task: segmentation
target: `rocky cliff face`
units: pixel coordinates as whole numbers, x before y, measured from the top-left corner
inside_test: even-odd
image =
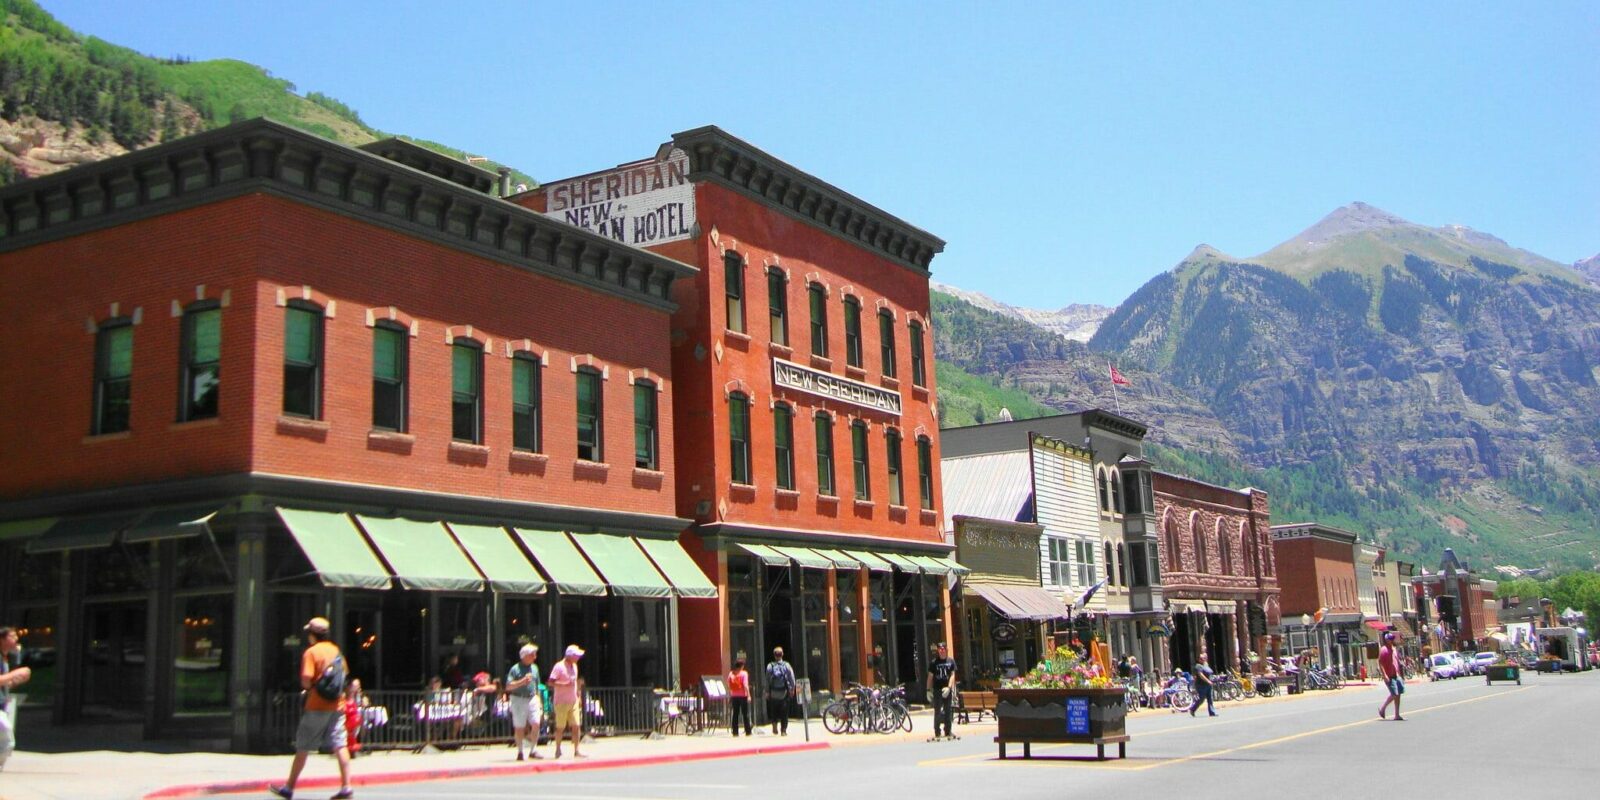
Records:
[[[1016,319],[1025,321],[1072,341],[1085,342],[1090,340],[1099,326],[1114,309],[1091,304],[1070,304],[1058,310],[1043,310],[1012,306],[994,299],[980,292],[966,290],[934,281],[930,284],[932,289],[970,304],[978,308]]]
[[[1574,270],[1588,279],[1591,284],[1600,289],[1600,253],[1587,259],[1581,260],[1577,262],[1573,265]]]
[[[0,117],[0,158],[8,168],[14,181],[46,175],[78,165],[121,155],[130,151],[108,136],[95,134],[80,124],[69,124],[22,114],[15,121]],[[178,101],[158,105],[155,111],[159,119],[170,113],[176,116],[176,129],[183,135],[204,129],[204,122],[194,110]],[[140,146],[156,145],[160,140],[158,134]]]

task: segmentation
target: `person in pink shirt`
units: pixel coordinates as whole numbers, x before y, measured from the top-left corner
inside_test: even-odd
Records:
[[[731,728],[733,737],[738,737],[742,718],[744,732],[747,737],[752,735],[752,726],[749,688],[750,684],[745,659],[739,658],[735,663],[727,678],[732,715]]]
[[[1379,710],[1380,718],[1387,718],[1387,709],[1392,702],[1395,712],[1394,721],[1405,721],[1401,714],[1401,697],[1404,692],[1404,680],[1402,674],[1400,657],[1396,643],[1396,635],[1391,631],[1383,634],[1378,661],[1389,694]]]
[[[555,743],[554,758],[560,758],[562,732],[570,726],[572,749],[574,758],[586,757],[578,750],[582,735],[581,728],[582,712],[580,703],[583,681],[579,673],[578,660],[584,655],[584,651],[574,643],[566,647],[563,659],[553,666],[546,682],[551,687],[554,710],[553,737]]]

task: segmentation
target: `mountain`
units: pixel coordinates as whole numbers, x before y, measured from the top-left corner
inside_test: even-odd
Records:
[[[358,145],[390,136],[369,126],[348,106],[318,91],[299,96],[294,85],[257,66],[234,60],[190,61],[182,58],[158,59],[68,29],[32,0],[0,0],[0,182],[35,177],[245,119],[264,116],[346,144]],[[411,138],[414,143],[465,160],[467,154],[436,142]],[[532,178],[516,172],[517,181],[533,184]],[[491,171],[499,165],[485,161]]]
[[[1576,270],[1462,226],[1427,227],[1359,202],[1340,209],[1261,256],[1238,258],[1202,244],[1173,269],[1152,279],[1121,304],[1082,351],[1063,340],[1053,348],[1016,328],[1022,320],[987,312],[951,297],[935,297],[937,356],[1001,387],[1022,389],[1053,410],[1121,406],[1122,413],[1150,424],[1150,457],[1163,467],[1219,483],[1266,489],[1278,522],[1317,520],[1371,533],[1405,558],[1427,561],[1448,546],[1465,555],[1527,565],[1594,566],[1600,556],[1600,293]],[[1113,398],[1105,374],[1108,359],[1134,382]]]
[[[1071,304],[1055,311],[1032,309],[1008,305],[979,292],[966,290],[931,280],[930,285],[932,290],[966,302],[976,307],[1025,321],[1074,341],[1085,342],[1090,340],[1100,324],[1115,309],[1091,304]]]
[[[1574,270],[1588,279],[1595,287],[1600,288],[1600,254],[1588,258],[1574,263],[1573,268]]]

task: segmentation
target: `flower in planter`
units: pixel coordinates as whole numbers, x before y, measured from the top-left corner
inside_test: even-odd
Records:
[[[1110,678],[1101,671],[1098,663],[1081,658],[1070,646],[1060,646],[1052,656],[1041,662],[1024,676],[1004,680],[1001,688],[1042,688],[1059,689],[1082,688],[1108,688],[1111,684]]]

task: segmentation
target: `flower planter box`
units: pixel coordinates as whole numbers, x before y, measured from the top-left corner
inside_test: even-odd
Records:
[[[1487,666],[1485,674],[1486,678],[1486,684],[1491,684],[1496,681],[1514,681],[1520,685],[1520,668],[1514,664],[1499,664]]]
[[[1022,743],[1025,758],[1031,758],[1031,743],[1068,743],[1097,745],[1097,758],[1105,759],[1104,747],[1108,744],[1118,744],[1118,758],[1124,758],[1127,740],[1125,694],[1121,689],[1002,689],[996,690],[995,714],[998,727],[996,739],[1001,759],[1006,758],[1006,744]]]

